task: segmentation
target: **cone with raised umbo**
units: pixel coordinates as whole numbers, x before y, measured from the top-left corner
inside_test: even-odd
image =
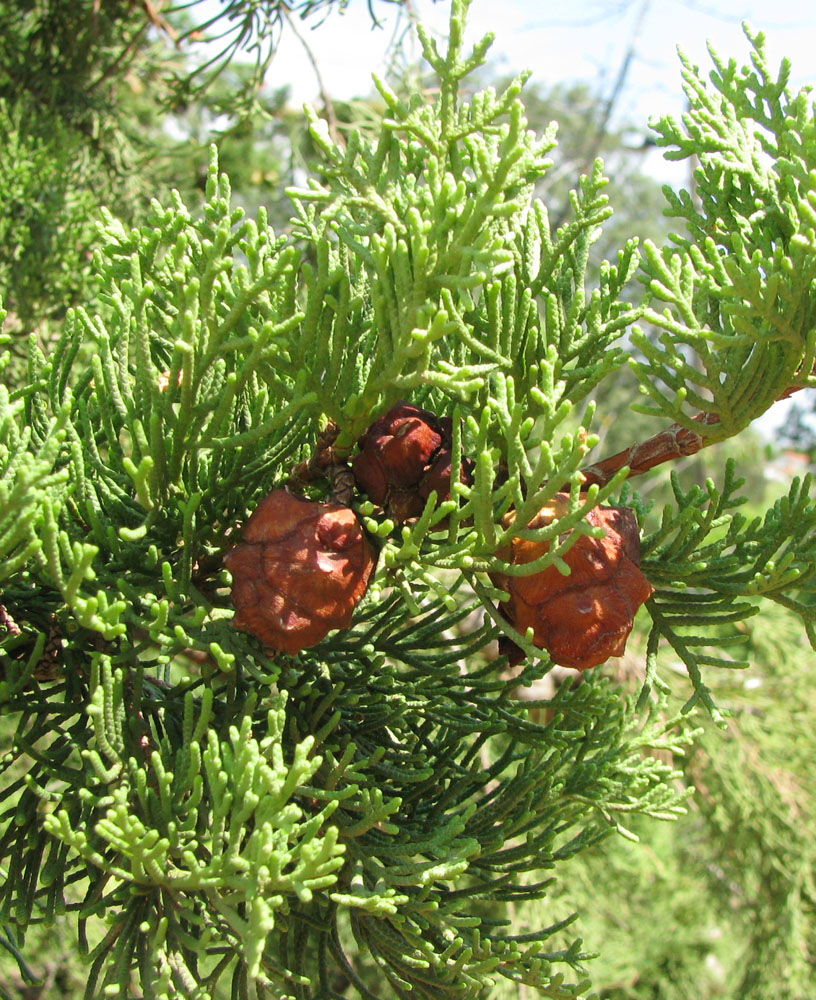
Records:
[[[562,558],[570,569],[570,575],[563,575],[555,565],[525,577],[496,572],[490,575],[494,584],[509,593],[510,598],[500,606],[503,615],[522,635],[532,626],[534,644],[548,652],[554,663],[582,670],[597,666],[609,658],[623,653],[637,610],[653,593],[653,588],[640,569],[640,542],[635,514],[630,508],[598,506],[586,516],[589,524],[606,529],[603,538],[581,535]],[[516,538],[498,556],[514,566],[532,562],[549,551],[550,542]],[[527,529],[542,528],[569,511],[569,495],[561,492],[528,523]],[[515,516],[513,512],[505,516],[505,526],[513,522]]]
[[[236,609],[233,625],[254,635],[267,646],[292,654],[319,643],[331,630],[349,627],[355,608],[366,592],[376,560],[359,521],[351,509],[337,503],[323,503],[297,497],[284,489],[277,489],[264,498],[246,523],[243,533],[245,541],[231,550],[223,560],[233,577],[232,599]]]
[[[389,516],[399,523],[420,515],[431,492],[436,491],[439,503],[450,497],[452,421],[450,417],[438,417],[432,412],[402,401],[371,425],[358,442],[359,451],[351,463],[357,484],[375,504],[382,507]],[[467,458],[460,466],[460,481],[470,483],[472,464]]]

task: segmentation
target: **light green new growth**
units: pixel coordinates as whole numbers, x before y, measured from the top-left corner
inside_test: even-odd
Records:
[[[791,67],[785,61],[774,79],[764,55],[764,36],[745,29],[753,49],[750,69],[711,53],[715,66],[709,86],[683,55],[685,89],[691,107],[679,123],[669,116],[657,124],[659,145],[668,147],[668,159],[698,158],[694,195],[666,190],[671,214],[686,223],[688,235],[676,237],[677,248],[662,251],[647,242],[644,249],[649,292],[644,316],[662,332],[657,341],[637,332],[632,340],[646,357],[634,365],[642,386],[653,401],[643,411],[666,416],[712,440],[729,437],[744,428],[793,386],[813,386],[816,355],[816,306],[810,286],[816,274],[816,150],[812,104],[806,90],[792,98],[786,88]],[[702,427],[690,421],[695,412],[715,413],[719,421]]]
[[[107,905],[144,913],[145,921],[138,927],[139,953],[150,947],[151,935],[161,931],[161,948],[136,956],[143,968],[174,969],[196,979],[190,936],[199,927],[199,945],[242,957],[251,978],[258,978],[266,938],[276,926],[277,913],[288,914],[288,897],[309,904],[315,892],[335,885],[335,872],[343,866],[344,846],[338,843],[338,829],[326,823],[339,802],[335,797],[307,818],[292,798],[304,792],[323,760],[312,753],[313,737],[306,737],[287,764],[280,741],[286,720],[284,708],[269,711],[265,738],[253,739],[250,715],[229,728],[228,742],[221,742],[212,727],[212,688],[202,697],[199,718],[190,692],[184,699],[184,742],[177,749],[166,739],[154,750],[144,728],[138,757],[125,758],[125,716],[114,709],[125,700],[121,671],[112,672],[109,661],[96,662],[89,711],[96,734],[84,755],[93,776],[83,796],[83,822],[78,826],[65,808],[46,816],[43,827],[107,877]],[[90,955],[97,960],[92,972],[92,984],[112,958],[121,976],[118,985],[127,990],[135,922],[130,932],[123,926],[109,955],[106,939]],[[168,987],[161,974],[141,984],[147,993]],[[163,899],[173,900],[173,913],[158,919]],[[79,913],[85,920],[97,907],[87,903]]]
[[[229,182],[211,157],[204,211],[194,218],[175,194],[135,230],[105,215],[93,267],[99,292],[66,317],[61,338],[47,355],[32,337],[27,384],[0,392],[0,563],[3,708],[17,726],[1,770],[0,915],[20,948],[32,923],[71,918],[91,964],[86,996],[321,998],[345,996],[471,1000],[502,983],[564,1000],[589,989],[580,936],[563,946],[570,916],[519,934],[511,921],[528,901],[547,912],[554,876],[575,854],[615,833],[632,837],[633,816],[670,819],[684,810],[673,761],[692,738],[686,721],[669,713],[660,660],[680,658],[694,687],[690,700],[717,711],[704,676],[731,661],[736,626],[768,599],[798,612],[814,645],[815,506],[801,482],[761,520],[738,514],[737,471],[685,493],[675,482],[675,504],[644,539],[643,569],[654,585],[645,686],[633,700],[595,672],[537,702],[515,696],[552,669],[550,658],[499,616],[488,573],[528,574],[556,565],[589,527],[586,512],[615,497],[647,515],[623,468],[607,484],[582,490],[582,469],[594,460],[593,396],[631,360],[657,414],[712,437],[732,436],[789,389],[811,383],[814,357],[814,127],[810,104],[767,77],[760,36],[753,38],[755,73],[717,63],[714,94],[687,68],[691,110],[683,124],[661,122],[661,143],[700,160],[699,203],[678,195],[671,206],[689,225],[670,250],[647,245],[642,265],[634,241],[592,275],[588,252],[609,212],[602,164],[596,161],[572,198],[572,216],[554,232],[533,187],[548,172],[556,127],[537,138],[526,128],[520,78],[503,91],[460,97],[461,81],[484,61],[490,38],[465,57],[461,44],[467,0],[454,0],[446,54],[422,31],[425,56],[440,80],[437,100],[405,102],[378,80],[387,111],[375,142],[353,132],[342,148],[312,114],[324,171],[293,196],[293,229],[282,237],[231,206]],[[223,557],[264,494],[285,484],[330,419],[338,424],[337,454],[348,458],[371,422],[403,397],[453,419],[453,470],[465,455],[474,461],[473,483],[452,482],[450,501],[431,496],[420,518],[399,528],[362,496],[352,501],[378,549],[376,577],[351,626],[296,656],[273,655],[235,627]],[[553,543],[546,554],[523,566],[507,565],[508,511],[521,527],[562,489],[571,494],[568,514],[523,536]],[[502,630],[528,654],[515,672],[491,644]],[[700,425],[696,413],[717,413],[720,422]]]

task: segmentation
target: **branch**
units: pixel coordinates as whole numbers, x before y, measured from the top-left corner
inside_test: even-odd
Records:
[[[599,120],[584,153],[583,163],[579,170],[579,175],[589,175],[607,134],[614,109],[624,89],[631,64],[636,53],[636,49],[642,27],[651,4],[651,0],[643,0],[630,36],[626,50],[611,91],[603,105]],[[567,212],[566,208],[556,220],[553,229],[557,230],[566,220]]]
[[[644,474],[662,463],[695,454],[710,442],[702,436],[674,422],[669,428],[658,433],[649,438],[582,470],[584,478],[583,488],[596,484],[603,486],[624,466],[629,466],[629,477]],[[718,424],[721,417],[716,413],[701,413],[692,418],[703,426]],[[806,387],[802,385],[788,387],[778,398],[777,402]]]
[[[651,0],[643,0],[635,21],[623,59],[619,68],[617,76],[611,91],[604,105],[600,119],[585,160],[584,172],[588,172],[591,166],[599,152],[602,142],[606,136],[614,108],[624,88],[630,67],[635,54],[642,27],[651,4]]]

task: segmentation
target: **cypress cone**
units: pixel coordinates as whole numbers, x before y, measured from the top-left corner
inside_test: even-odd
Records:
[[[323,503],[298,497],[284,489],[277,489],[263,499],[244,527],[244,541],[229,552],[223,561],[233,576],[232,599],[236,609],[233,625],[254,635],[269,647],[292,654],[319,643],[331,630],[350,626],[354,609],[366,592],[375,560],[359,520],[350,508],[337,503]]]
[[[359,452],[351,462],[357,486],[399,523],[420,515],[431,492],[436,491],[439,503],[450,498],[452,420],[448,417],[438,417],[432,412],[403,401],[373,423],[359,440]],[[471,482],[472,463],[466,459],[460,466],[461,482]]]
[[[606,529],[604,538],[581,536],[563,557],[571,572],[564,576],[555,565],[528,576],[514,576],[504,573],[491,573],[493,583],[510,594],[510,599],[501,605],[503,615],[522,635],[532,626],[534,644],[547,651],[555,664],[583,670],[599,665],[610,657],[623,654],[636,611],[653,594],[653,588],[640,569],[640,542],[636,517],[630,508],[598,506],[587,515],[588,523]],[[550,543],[517,538],[497,554],[506,562],[518,565],[534,561],[549,551]],[[569,511],[569,494],[560,493],[529,522],[528,529],[542,528]],[[513,523],[516,515],[511,511],[504,519],[505,526]]]

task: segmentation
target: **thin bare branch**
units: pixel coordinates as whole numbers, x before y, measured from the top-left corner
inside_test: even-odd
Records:
[[[295,36],[301,43],[306,53],[316,78],[320,96],[328,125],[329,132],[333,141],[338,145],[345,146],[345,141],[341,134],[332,98],[327,91],[318,63],[311,48],[303,35],[299,32],[287,4],[282,4],[281,6],[285,19]]]
[[[663,463],[695,454],[712,441],[676,423],[668,428],[583,470],[585,488],[593,484],[604,485],[624,466],[629,466],[629,477],[641,475]],[[718,413],[700,413],[693,418],[703,426],[711,426],[720,422]],[[806,386],[795,385],[782,392],[777,401],[787,398]]]

